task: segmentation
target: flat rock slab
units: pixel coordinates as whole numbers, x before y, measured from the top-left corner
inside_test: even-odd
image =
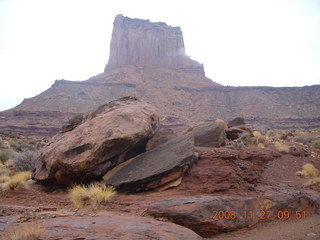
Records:
[[[104,177],[106,184],[114,186],[119,190],[134,192],[145,191],[157,188],[181,178],[192,165],[195,159],[194,150],[194,143],[192,134],[189,134],[177,137],[159,146],[132,159],[120,166],[112,174],[108,174]]]
[[[159,118],[154,107],[144,101],[138,99],[133,97],[124,97],[101,106],[93,112],[77,116],[70,120],[68,124],[62,127],[61,132],[53,137],[49,144],[43,149],[40,158],[33,175],[33,179],[45,183],[54,183],[70,185],[76,182],[89,182],[100,178],[109,170],[121,163],[145,151],[145,147],[149,139],[155,134],[159,127]]]
[[[145,240],[153,239],[172,240],[201,240],[202,238],[191,230],[172,223],[158,221],[151,218],[135,216],[116,212],[108,212],[103,214],[103,216],[87,217],[74,216],[70,217],[58,217],[53,219],[41,220],[36,221],[36,223],[42,226],[47,230],[45,234],[41,239],[46,239],[50,240],[57,239],[72,240],[76,239],[87,240],[97,239],[106,240],[130,240],[134,239]]]
[[[259,197],[211,196],[195,196],[169,200],[160,200],[149,207],[147,214],[167,220],[191,229],[203,237],[210,237],[218,233],[233,231],[242,228],[256,225],[260,221],[268,221],[280,218],[284,221],[288,211],[291,219],[299,217],[295,211],[305,212],[306,216],[319,212],[319,205],[307,195],[298,191],[286,190],[281,192],[274,192],[267,196]]]

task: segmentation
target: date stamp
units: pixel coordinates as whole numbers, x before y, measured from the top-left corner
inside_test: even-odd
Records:
[[[261,220],[281,219],[286,220],[290,218],[299,219],[303,219],[307,217],[307,212],[305,211],[294,211],[292,212],[288,210],[270,211],[272,210],[251,211],[245,211],[245,210],[241,212],[237,211],[212,211],[212,215],[211,219],[217,220],[228,219],[232,220],[235,219],[249,219],[258,218]]]

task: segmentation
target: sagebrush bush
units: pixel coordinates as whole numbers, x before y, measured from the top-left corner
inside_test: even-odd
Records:
[[[82,185],[76,185],[69,189],[69,196],[71,200],[71,201],[76,207],[80,208],[84,206],[88,203],[90,203],[93,207],[97,208],[99,207],[108,200],[113,197],[116,193],[115,189],[113,187],[101,186],[97,183],[93,183],[88,186]]]
[[[27,182],[30,178],[31,180],[32,172],[30,171],[27,171],[23,172],[19,172],[12,176],[8,181],[3,184],[3,188],[7,190],[22,190],[27,189]]]
[[[317,139],[312,142],[312,145],[316,148],[320,150],[320,138]]]
[[[297,172],[297,174],[303,177],[307,177],[305,178],[312,177],[317,177],[319,173],[318,169],[315,168],[313,164],[307,163],[308,164],[304,164],[302,170]]]
[[[301,136],[297,136],[295,139],[294,137],[294,141],[299,143],[306,144],[311,142],[312,138],[310,136],[304,135],[300,135]]]
[[[0,176],[6,176],[10,175],[11,172],[10,169],[8,169],[6,165],[1,163],[0,161]]]
[[[40,156],[40,152],[38,151],[24,151],[26,152],[22,152],[14,153],[13,158],[14,165],[16,170],[19,171],[33,171],[33,170],[35,167],[36,163],[38,160]]]
[[[5,164],[6,161],[10,159],[11,155],[11,153],[5,150],[1,150],[0,148],[0,162],[4,164]]]
[[[34,151],[36,148],[36,142],[34,140],[28,139],[14,139],[16,140],[11,139],[9,142],[11,148],[17,152],[30,151]]]
[[[240,149],[244,147],[252,144],[256,144],[257,141],[255,137],[251,137],[251,134],[248,132],[244,133],[242,133],[240,134],[238,139],[236,139],[233,143],[233,147],[237,149]]]
[[[39,225],[33,223],[31,224],[27,224],[20,226],[18,226],[8,231],[4,236],[6,240],[37,240],[41,238],[45,233],[45,229]]]

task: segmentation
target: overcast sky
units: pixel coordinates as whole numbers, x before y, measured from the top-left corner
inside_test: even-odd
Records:
[[[17,105],[25,98],[33,97],[50,87],[56,79],[77,80],[85,80],[102,72],[108,60],[110,43],[114,17],[119,13],[132,18],[149,19],[153,22],[161,21],[173,26],[180,26],[183,32],[187,56],[204,64],[207,77],[223,85],[240,86],[299,86],[320,84],[320,0],[199,0],[195,1],[181,0],[113,0],[0,0],[0,111]]]

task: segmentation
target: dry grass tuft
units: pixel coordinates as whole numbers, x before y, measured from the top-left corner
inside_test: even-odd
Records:
[[[5,183],[9,181],[10,180],[10,176],[8,175],[0,175],[0,185]]]
[[[27,225],[18,226],[11,230],[6,233],[4,237],[6,237],[3,239],[10,240],[36,240],[40,239],[41,236],[45,234],[45,229],[38,225],[34,224],[25,224]]]
[[[93,207],[97,208],[101,206],[102,205],[100,204],[105,202],[114,196],[116,193],[113,187],[100,186],[96,184],[93,184],[89,186],[89,196],[91,203],[93,206]]]
[[[289,153],[290,149],[289,146],[284,144],[280,142],[275,142],[274,145],[277,150],[282,153]]]
[[[80,185],[75,185],[70,189],[69,190],[69,196],[71,200],[71,201],[76,207],[80,208],[84,206],[85,204],[89,199],[87,193],[87,191],[86,186]]]
[[[308,180],[308,181],[304,183],[305,186],[309,186],[313,185],[320,184],[320,177],[314,177]]]
[[[27,184],[26,182],[30,179],[31,179],[32,174],[31,171],[27,171],[25,172],[19,172],[12,176],[7,182],[3,184],[3,188],[7,190],[9,189],[12,190],[22,190],[27,189]]]
[[[303,177],[309,178],[310,177],[317,177],[319,173],[318,169],[315,168],[314,165],[313,165],[309,163],[305,164],[304,163],[302,171],[298,171],[297,174],[298,175],[302,176]]]
[[[116,194],[116,192],[113,187],[100,186],[98,183],[93,183],[88,186],[80,185],[76,185],[72,187],[69,191],[69,196],[71,200],[71,201],[76,207],[80,208],[84,206],[88,203],[90,203],[93,207],[98,208],[104,203],[111,198]]]

